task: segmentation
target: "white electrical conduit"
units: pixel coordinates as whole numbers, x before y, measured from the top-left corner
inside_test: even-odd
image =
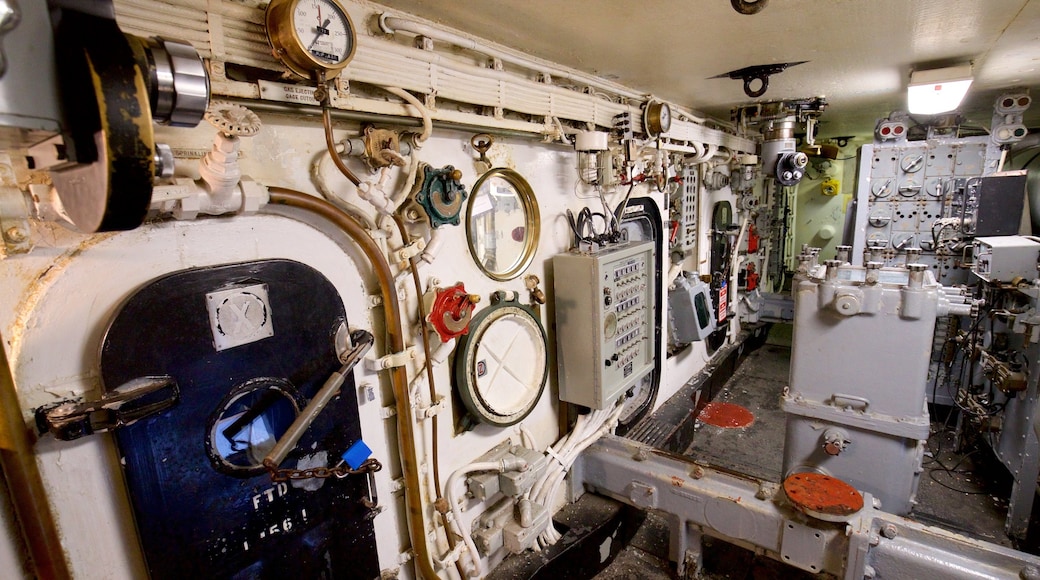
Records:
[[[568,457],[576,446],[605,420],[608,412],[604,410],[598,410],[586,415],[579,415],[574,426],[570,432],[550,448],[547,452],[552,460],[549,467],[531,489],[530,497],[539,503],[543,502],[547,490],[547,486],[556,473],[565,469],[564,465],[568,463]]]
[[[386,33],[407,32],[427,37],[437,41],[450,43],[458,47],[478,52],[502,61],[555,77],[563,78],[631,99],[644,99],[645,95],[619,85],[580,72],[567,70],[517,54],[503,51],[493,47],[481,44],[474,40],[448,31],[438,29],[413,21],[383,13],[379,20],[381,29]]]
[[[432,120],[426,107],[414,96],[401,88],[389,86],[382,86],[384,90],[400,98],[417,109],[422,119],[423,127],[422,133],[416,138],[414,144],[416,148],[420,148],[425,141],[428,140],[432,132]],[[415,157],[413,152],[413,158]]]
[[[404,201],[414,185],[417,178],[417,172],[419,161],[417,153],[413,150],[410,156],[409,170],[406,178],[397,193],[393,194],[391,198],[395,211]]]
[[[331,152],[326,148],[317,162],[313,163],[311,167],[312,177],[316,187],[325,199],[336,205],[356,219],[362,222],[366,229],[371,230],[376,229],[376,225],[368,215],[358,207],[334,192],[327,184],[325,178],[325,171],[328,162],[331,162]],[[345,147],[342,143],[337,145],[336,153],[340,154]]]
[[[537,448],[533,434],[528,430],[526,426],[521,425],[519,429],[521,437],[521,442],[524,447],[531,450],[536,450]]]
[[[596,428],[591,434],[578,440],[565,458],[565,464],[560,466],[556,471],[552,480],[547,487],[543,487],[540,494],[543,497],[536,497],[535,500],[542,505],[548,507],[551,503],[570,468],[579,455],[601,437],[614,429],[624,408],[623,404],[619,403],[609,415],[598,417],[596,421],[590,422],[591,428]],[[553,545],[562,537],[551,523],[539,538],[547,545]]]
[[[697,156],[691,159],[687,158],[685,161],[686,164],[692,164],[694,165],[704,163],[711,160],[716,154],[719,148],[719,146],[712,144],[703,144],[703,151]],[[691,144],[695,150],[698,148],[696,143],[691,143]]]
[[[460,481],[470,473],[484,471],[492,471],[500,473],[511,471],[525,471],[528,467],[527,461],[519,458],[514,458],[491,462],[476,462],[456,470],[449,478],[445,486],[445,498],[449,503],[455,525],[469,552],[472,565],[469,572],[470,576],[481,578],[486,574],[478,551],[472,539],[469,528],[463,521],[459,502],[455,496],[455,491]]]
[[[401,88],[424,92],[437,89],[440,97],[449,99],[457,98],[469,103],[486,106],[504,107],[524,113],[541,115],[550,103],[555,117],[591,122],[604,126],[611,125],[614,117],[625,112],[639,114],[639,106],[605,101],[596,103],[593,111],[588,96],[563,87],[546,84],[526,86],[523,78],[509,72],[476,66],[429,51],[419,50],[393,42],[371,39],[377,43],[381,57],[378,63],[353,61],[351,67],[357,77],[363,78],[365,83],[380,86],[406,85]],[[412,81],[410,85],[402,81],[403,78],[414,78],[416,61],[439,67],[437,87],[431,86],[429,79]],[[512,89],[504,96],[502,90],[503,82]],[[646,95],[636,95],[633,99],[645,100]]]
[[[666,287],[670,289],[672,288],[675,282],[681,273],[683,269],[683,265],[681,261],[680,262],[676,262],[671,265],[667,274]]]
[[[730,272],[731,276],[735,278],[737,274],[736,270],[738,266],[739,256],[739,250],[742,244],[750,222],[751,216],[749,211],[742,224],[734,246],[731,250],[731,259]],[[731,285],[730,288],[735,288],[735,285]],[[730,283],[732,280],[726,282]]]

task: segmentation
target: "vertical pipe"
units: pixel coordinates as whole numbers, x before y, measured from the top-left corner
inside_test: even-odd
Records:
[[[45,579],[67,579],[71,577],[57,530],[32,448],[32,440],[24,422],[7,355],[0,338],[0,463],[13,503],[15,515],[29,550],[37,578]]]
[[[391,353],[403,352],[405,348],[403,329],[400,317],[400,306],[392,272],[378,245],[352,217],[333,205],[319,198],[294,190],[277,187],[270,187],[270,203],[290,206],[305,210],[322,217],[338,227],[358,245],[370,263],[379,281],[389,349]],[[405,482],[405,500],[410,539],[415,557],[418,578],[437,579],[438,575],[434,569],[428,547],[415,443],[415,436],[406,369],[401,366],[390,369],[391,380],[397,412],[397,426],[402,470]]]

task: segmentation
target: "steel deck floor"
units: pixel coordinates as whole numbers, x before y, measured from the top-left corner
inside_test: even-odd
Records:
[[[696,421],[692,426],[692,441],[684,442],[684,454],[698,461],[775,482],[781,481],[786,418],[779,408],[781,392],[788,382],[790,360],[789,331],[781,327],[764,346],[747,355],[731,377],[714,393],[707,392],[714,382],[707,382],[697,390],[683,389],[664,407],[645,421],[661,430],[677,422],[675,408],[686,405],[689,414],[694,411],[692,399],[700,392],[701,405],[709,399],[739,404],[749,409],[755,416],[754,423],[742,429],[724,429]],[[991,475],[997,470],[986,460],[984,452],[954,452],[953,435],[937,422],[933,427],[918,493],[918,505],[911,517],[922,522],[1005,546],[1015,546],[1003,530],[1007,507],[1006,497],[1011,488]],[[631,543],[597,579],[675,578],[674,567],[667,559],[668,529],[665,518],[652,512]],[[705,579],[793,578],[808,578],[813,576],[714,540],[711,548],[706,550]]]

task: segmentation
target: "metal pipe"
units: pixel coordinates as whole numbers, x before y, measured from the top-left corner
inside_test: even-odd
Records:
[[[3,341],[0,336],[0,415],[0,463],[12,501],[14,513],[30,553],[36,577],[43,579],[69,579],[71,575],[57,529],[56,521],[50,506],[32,447],[32,441],[23,419],[11,369]]]
[[[447,42],[456,46],[481,53],[487,56],[545,74],[574,81],[630,99],[644,99],[644,95],[620,85],[607,82],[596,77],[575,71],[569,71],[546,63],[538,62],[525,56],[506,52],[453,33],[399,17],[393,17],[384,13],[380,17],[380,26],[386,33],[407,32],[427,37],[438,41]]]
[[[994,578],[1035,578],[1040,572],[1040,557],[923,524],[876,509],[869,494],[864,494],[864,507],[840,524],[816,520],[796,511],[776,484],[694,463],[691,459],[656,450],[641,444],[609,435],[602,438],[582,454],[581,482],[602,494],[642,509],[655,509],[669,514],[673,526],[670,556],[683,574],[690,556],[700,554],[699,534],[685,534],[690,529],[780,559],[785,553],[798,558],[803,569],[849,580],[868,578],[942,578],[972,580],[988,580]],[[816,539],[810,543],[803,539],[807,534]]]
[[[263,460],[263,465],[269,470],[275,471],[296,446],[302,436],[325,407],[339,392],[344,381],[353,368],[369,350],[373,343],[373,336],[366,331],[357,331],[350,334],[353,345],[339,370],[333,373],[281,437]]]
[[[356,186],[361,184],[360,180],[345,164],[341,157],[336,152],[335,142],[332,125],[331,108],[326,97],[322,104],[322,116],[326,143],[332,160],[334,164],[341,172],[344,176]]]
[[[278,187],[270,187],[270,204],[290,206],[316,214],[338,227],[357,244],[366,257],[379,281],[389,352],[394,353],[404,352],[405,348],[403,328],[400,316],[400,304],[394,283],[394,277],[387,262],[378,245],[352,217],[326,201],[299,191]],[[415,444],[415,436],[406,368],[399,366],[389,369],[397,413],[398,441],[401,453],[401,464],[405,485],[405,500],[410,539],[415,556],[418,578],[437,579],[426,540],[426,529]]]
[[[401,125],[412,127],[422,127],[422,120],[413,117],[372,113],[335,109],[330,112],[331,117],[335,120]],[[293,103],[279,103],[236,98],[228,98],[229,102],[246,106],[252,110],[256,111],[287,115],[314,114],[322,114],[321,108],[317,106]],[[492,134],[498,136],[516,137],[530,139],[540,139],[544,136],[540,133],[498,128],[474,124],[458,123],[433,119],[432,123],[435,128],[464,131],[473,131]]]

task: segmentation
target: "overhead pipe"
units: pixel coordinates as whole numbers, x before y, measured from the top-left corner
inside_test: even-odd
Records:
[[[448,31],[439,29],[410,20],[383,13],[380,17],[380,27],[385,33],[407,32],[429,38],[483,54],[490,57],[553,77],[567,79],[597,89],[609,92],[621,97],[642,102],[647,99],[647,95],[584,73],[563,69],[553,65],[479,43],[474,40]],[[672,103],[675,116],[702,125],[709,123],[708,119],[683,110],[677,104]],[[710,122],[736,130],[735,126],[722,121],[712,120]]]
[[[474,40],[448,31],[438,29],[410,20],[382,13],[379,20],[381,29],[386,33],[407,32],[452,44],[458,47],[479,52],[490,57],[558,78],[563,78],[599,89],[604,90],[629,99],[644,100],[646,95],[580,72],[567,70],[489,46],[481,44]]]
[[[405,351],[404,331],[400,315],[400,303],[394,283],[394,277],[386,260],[377,244],[354,218],[326,201],[299,191],[278,187],[269,187],[270,203],[298,208],[322,217],[339,228],[359,246],[379,280],[389,352],[398,353]],[[406,368],[401,365],[389,369],[396,407],[398,439],[401,456],[402,473],[405,483],[405,501],[410,540],[415,557],[418,577],[432,580],[439,578],[433,566],[426,538],[426,527],[420,484],[418,461],[415,445],[415,435]]]

